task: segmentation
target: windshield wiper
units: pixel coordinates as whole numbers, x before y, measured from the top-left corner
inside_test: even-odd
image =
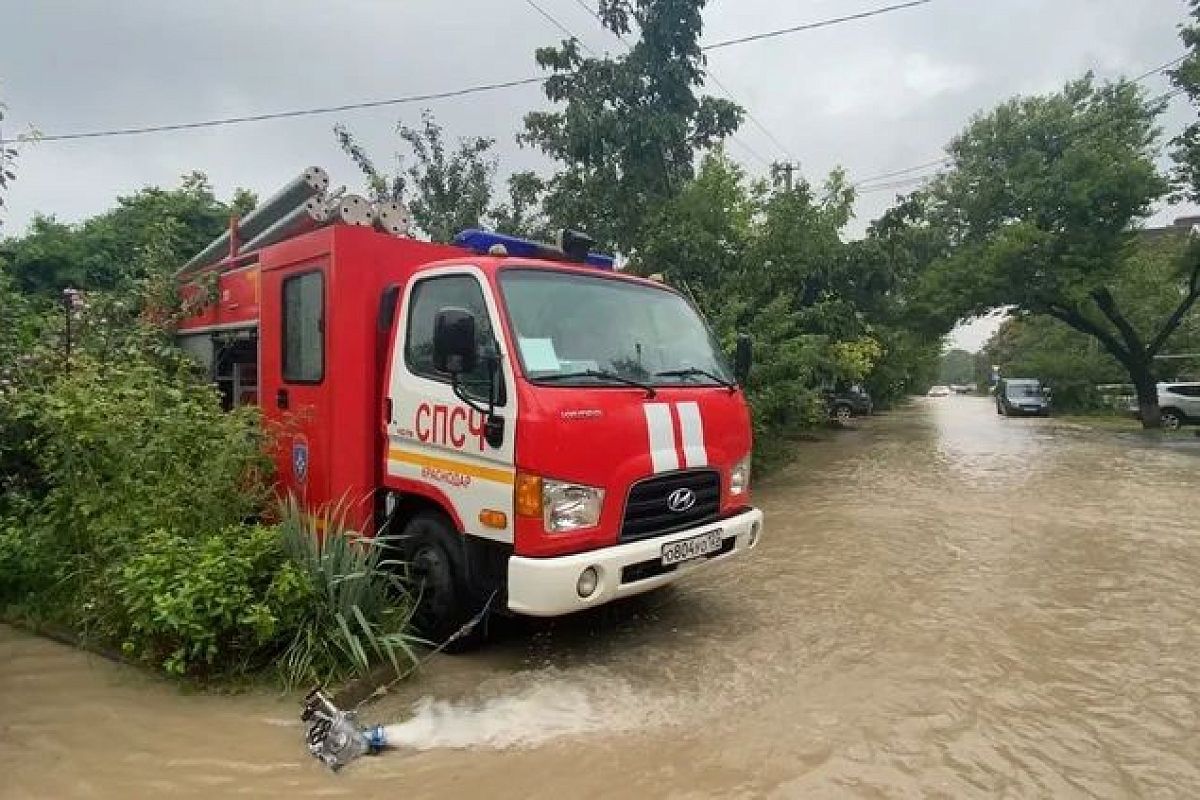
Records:
[[[732,393],[736,391],[737,385],[709,371],[694,367],[688,368],[662,371],[655,373],[655,377],[678,377],[705,376],[716,382],[727,389]]]
[[[585,370],[576,372],[560,373],[536,377],[534,381],[553,381],[566,380],[584,377],[588,377],[610,381],[627,385],[644,390],[648,398],[654,398],[657,393],[653,387],[645,383],[630,379],[608,371],[600,370]]]

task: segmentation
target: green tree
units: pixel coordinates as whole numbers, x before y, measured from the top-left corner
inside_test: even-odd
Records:
[[[4,126],[0,125],[0,211],[3,211],[5,203],[4,195],[8,190],[11,183],[16,180],[15,163],[18,153],[17,149],[2,137]],[[0,123],[4,120],[7,107],[4,103],[0,101]]]
[[[1186,94],[1193,106],[1200,107],[1200,0],[1188,0],[1191,22],[1180,27],[1180,36],[1188,51],[1186,58],[1170,73],[1173,83]],[[1177,194],[1200,203],[1200,121],[1192,121],[1173,142],[1173,156],[1176,163],[1175,178]]]
[[[184,176],[178,189],[147,187],[132,195],[118,198],[116,207],[78,224],[66,224],[45,216],[36,216],[24,236],[0,241],[0,260],[5,262],[18,287],[26,292],[55,296],[66,287],[86,290],[128,288],[139,279],[149,277],[146,270],[151,262],[138,258],[140,252],[153,243],[162,258],[153,262],[158,270],[170,269],[161,265],[179,265],[207,245],[227,227],[231,215],[245,213],[254,206],[254,195],[240,189],[228,204],[216,198],[206,176],[195,171]]]
[[[865,238],[848,243],[843,291],[852,299],[857,312],[870,322],[872,334],[882,346],[882,354],[864,383],[879,407],[886,407],[907,395],[924,392],[935,380],[944,336],[953,324],[941,314],[931,314],[922,306],[917,288],[925,270],[948,251],[948,237],[932,213],[932,202],[927,194],[918,192],[904,198],[869,226]]]
[[[1154,361],[1200,295],[1200,261],[1190,256],[1175,267],[1173,284],[1179,292],[1173,310],[1140,326],[1116,289],[1128,267],[1137,227],[1148,215],[1154,202],[1167,192],[1166,180],[1155,170],[1156,118],[1161,108],[1148,104],[1136,84],[1121,82],[1098,85],[1089,75],[1050,95],[1012,99],[974,122],[948,146],[953,166],[934,183],[933,196],[955,248],[926,274],[929,305],[947,316],[973,316],[1010,304],[1019,312],[1048,315],[1095,339],[1125,368],[1136,388],[1144,426],[1159,426]]]
[[[1007,318],[981,351],[987,364],[998,366],[1002,376],[1037,378],[1053,390],[1055,408],[1068,411],[1086,411],[1102,408],[1103,400],[1098,385],[1122,383],[1127,380],[1124,369],[1099,344],[1095,338],[1079,332],[1052,317],[1041,315],[1027,315]]]
[[[401,124],[397,130],[407,152],[395,154],[396,171],[390,175],[378,165],[346,127],[339,124],[334,127],[334,135],[343,151],[363,173],[370,198],[376,201],[399,201],[409,206],[418,229],[434,241],[448,242],[462,229],[492,225],[502,231],[519,235],[544,234],[544,225],[537,210],[544,187],[542,180],[532,172],[517,172],[508,178],[508,203],[493,207],[494,184],[498,163],[492,152],[496,140],[484,137],[463,137],[453,146],[447,146],[444,129],[427,109],[418,128]]]
[[[952,348],[941,356],[938,375],[938,381],[943,384],[950,385],[964,385],[974,383],[975,361],[975,354],[959,348]]]
[[[552,73],[545,83],[545,95],[561,109],[528,113],[520,141],[534,145],[563,165],[550,181],[545,205],[547,215],[557,227],[583,227],[605,246],[628,253],[637,248],[644,224],[657,206],[680,192],[692,176],[696,151],[712,147],[737,128],[743,113],[733,102],[696,94],[704,79],[704,58],[699,46],[704,0],[601,0],[598,13],[605,26],[618,35],[637,34],[628,53],[615,58],[584,57],[575,39],[535,51],[538,65]]]

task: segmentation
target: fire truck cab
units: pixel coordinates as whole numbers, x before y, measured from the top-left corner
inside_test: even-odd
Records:
[[[336,223],[181,275],[185,296],[209,295],[180,327],[180,343],[206,363],[230,404],[257,403],[276,432],[277,483],[311,509],[348,501],[354,527],[365,534],[399,535],[404,557],[423,582],[420,620],[431,636],[447,635],[495,596],[499,608],[535,617],[565,614],[659,587],[702,565],[754,548],[762,530],[763,514],[749,504],[751,429],[746,401],[709,330],[689,300],[664,284],[615,272],[607,259],[547,260],[544,246],[478,231],[466,232],[451,245],[429,243]]]

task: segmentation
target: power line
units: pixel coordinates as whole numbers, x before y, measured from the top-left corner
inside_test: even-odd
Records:
[[[476,85],[453,90],[386,99],[321,107],[220,118],[182,123],[123,127],[119,128],[34,136],[19,136],[6,142],[51,142],[124,136],[210,128],[263,121],[321,115],[357,110],[454,98],[484,92],[545,82],[548,78],[541,76],[501,82]],[[914,0],[905,3],[841,17],[833,18],[790,28],[775,30],[715,43],[701,48],[706,51],[771,37],[839,24],[931,2],[933,0]],[[565,27],[531,0],[525,1],[561,30],[577,40]],[[582,46],[592,52],[588,47],[579,40]]]
[[[911,0],[906,2],[845,16],[827,19],[795,26],[758,33],[721,41],[700,47],[703,52],[741,44],[835,25],[867,18],[927,4],[933,0]]]
[[[568,38],[578,42],[592,56],[596,55],[595,51],[590,48],[587,44],[553,16],[532,0],[525,0],[526,4],[532,8],[539,14],[567,36]]]
[[[535,77],[477,85],[453,90],[331,106],[230,117],[183,123],[122,128],[83,132],[29,136],[20,136],[6,142],[50,142],[122,136],[208,128],[271,120],[330,114],[353,110],[391,106],[466,96],[473,94],[545,82],[546,77]]]
[[[1130,80],[1134,83],[1138,83],[1152,76],[1163,72],[1181,62],[1187,58],[1190,54],[1186,53],[1165,63],[1144,72]]]
[[[953,160],[948,156],[942,158],[905,168],[877,174],[853,182],[852,186],[857,187],[867,183],[882,179],[903,175],[932,167],[940,166]]]
[[[939,167],[951,163],[954,158],[947,156],[931,161],[905,168],[877,174],[855,181],[850,185],[863,194],[919,183],[932,176],[932,173],[866,188],[865,184],[926,169]],[[1169,61],[1154,67],[1130,79],[1130,83],[1139,83],[1154,75],[1159,74],[1187,58],[1190,54],[1186,53]],[[1149,104],[1165,103],[1184,91],[1177,88],[1150,99]],[[1072,135],[1078,135],[1103,123],[1097,122],[1074,131]]]
[[[740,105],[748,120],[756,127],[790,160],[796,160],[785,145],[752,113],[747,105],[738,101],[730,90],[720,81],[711,68],[706,68],[707,75],[720,90],[725,94],[727,98]]]
[[[868,187],[862,185],[887,176],[886,174],[862,180],[851,185],[861,194],[866,194],[903,188],[912,185],[918,185],[934,176],[930,173]],[[1110,119],[1098,119],[1068,132],[1064,138],[1074,138],[1110,123]],[[1185,89],[1177,88],[1163,93],[1150,99],[1147,103],[1152,104],[1164,103],[1183,93]],[[936,162],[931,162],[924,166],[931,166],[935,164],[949,163],[954,159],[947,157]],[[889,174],[901,174],[906,170],[900,170]],[[919,166],[906,171],[911,171],[921,168]],[[1148,75],[1161,68],[1145,73]]]

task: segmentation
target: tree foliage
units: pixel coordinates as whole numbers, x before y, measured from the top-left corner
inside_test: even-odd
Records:
[[[1200,121],[1192,121],[1173,141],[1173,154],[1176,164],[1174,176],[1177,195],[1200,203]],[[1180,36],[1188,51],[1184,60],[1170,73],[1173,83],[1184,92],[1194,107],[1200,107],[1200,0],[1188,0],[1190,21],[1180,27]]]
[[[0,241],[0,258],[19,289],[25,292],[56,297],[66,287],[84,290],[130,289],[137,281],[151,276],[148,265],[159,265],[157,274],[165,275],[206,246],[228,226],[230,215],[245,213],[254,207],[255,197],[240,189],[228,203],[216,199],[206,175],[194,172],[184,176],[178,189],[147,187],[132,195],[118,198],[116,208],[77,224],[67,224],[45,216],[36,216],[24,235]],[[140,256],[153,243],[158,259],[150,262]]]
[[[635,248],[649,212],[679,193],[693,174],[695,152],[712,147],[737,128],[744,112],[730,101],[697,94],[704,80],[704,58],[699,46],[703,0],[601,0],[598,14],[610,31],[633,40],[629,52],[617,57],[585,57],[576,39],[535,51],[537,64],[552,73],[544,85],[547,98],[561,108],[527,113],[521,141],[534,145],[562,165],[549,183],[546,210],[555,226],[587,229],[605,246],[629,253]]]
[[[345,125],[334,126],[334,135],[343,151],[363,173],[370,198],[377,201],[396,201],[408,204],[419,232],[434,241],[448,242],[461,230],[486,226],[517,235],[535,235],[543,232],[539,208],[544,188],[543,180],[531,172],[517,172],[508,177],[508,202],[494,204],[494,184],[498,163],[492,152],[496,140],[484,137],[463,137],[451,149],[446,145],[444,129],[427,109],[418,128],[401,124],[397,130],[407,152],[395,154],[396,171],[390,175],[381,169]]]
[[[959,348],[952,348],[943,354],[940,360],[938,375],[938,382],[947,385],[967,385],[975,383],[975,354]]]
[[[948,147],[953,164],[932,186],[933,213],[954,249],[936,263],[925,278],[926,303],[949,318],[981,314],[1007,304],[1021,312],[1048,315],[1095,339],[1125,367],[1137,389],[1146,425],[1157,425],[1154,361],[1200,295],[1200,261],[1188,253],[1175,266],[1171,285],[1177,294],[1171,308],[1161,315],[1138,319],[1116,289],[1130,269],[1138,226],[1169,187],[1155,166],[1158,107],[1148,104],[1141,89],[1129,82],[1097,84],[1089,75],[1050,95],[1012,99],[973,121]]]
[[[5,200],[4,195],[8,190],[12,182],[16,180],[15,163],[18,156],[18,151],[10,142],[0,136],[0,213],[4,210]],[[0,101],[0,122],[3,123],[7,107],[4,103]],[[0,124],[0,135],[3,131],[3,126]]]

